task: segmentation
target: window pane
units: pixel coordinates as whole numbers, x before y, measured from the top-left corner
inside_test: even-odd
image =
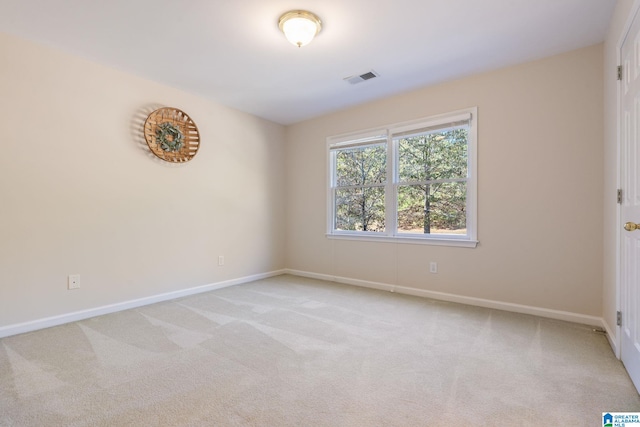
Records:
[[[379,144],[377,145],[336,150],[336,165],[335,169],[337,186],[356,186],[385,183],[386,179],[386,144]]]
[[[429,234],[466,234],[466,182],[460,182],[424,185],[398,186],[398,233]]]
[[[375,187],[374,188],[336,189],[335,194],[335,229],[340,230],[361,231],[384,232],[385,224],[385,215],[384,206],[385,200],[383,187]]]
[[[468,130],[464,128],[441,132],[430,133],[414,137],[398,139],[398,168],[400,182],[408,182],[463,178],[467,178],[467,140]]]

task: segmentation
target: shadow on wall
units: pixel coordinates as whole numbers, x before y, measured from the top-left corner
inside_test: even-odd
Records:
[[[140,107],[132,116],[130,125],[130,129],[132,140],[136,147],[148,158],[156,163],[165,167],[179,168],[184,166],[190,162],[179,162],[177,163],[164,161],[158,157],[150,150],[144,137],[144,125],[146,120],[151,113],[156,110],[167,106],[161,104],[153,103]]]

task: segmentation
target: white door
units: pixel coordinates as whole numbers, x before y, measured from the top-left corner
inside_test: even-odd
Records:
[[[621,97],[620,136],[620,154],[622,201],[620,209],[621,215],[621,224],[626,228],[620,230],[621,251],[620,256],[620,304],[622,317],[621,334],[621,358],[637,389],[640,390],[640,270],[640,229],[635,229],[637,223],[640,228],[640,18],[636,15],[621,48],[622,72],[622,80],[620,90]]]

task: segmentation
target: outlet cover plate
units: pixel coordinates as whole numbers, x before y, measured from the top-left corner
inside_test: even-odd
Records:
[[[79,289],[80,287],[80,275],[78,274],[68,275],[68,289],[70,290],[75,289]]]

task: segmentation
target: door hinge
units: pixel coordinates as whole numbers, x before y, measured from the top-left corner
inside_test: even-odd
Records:
[[[622,326],[622,316],[621,311],[617,311],[617,326]]]
[[[617,192],[617,203],[620,204],[622,203],[622,189],[618,189]]]
[[[621,66],[617,66],[617,80],[622,80],[622,75],[623,69],[622,71],[622,66],[620,65]]]

